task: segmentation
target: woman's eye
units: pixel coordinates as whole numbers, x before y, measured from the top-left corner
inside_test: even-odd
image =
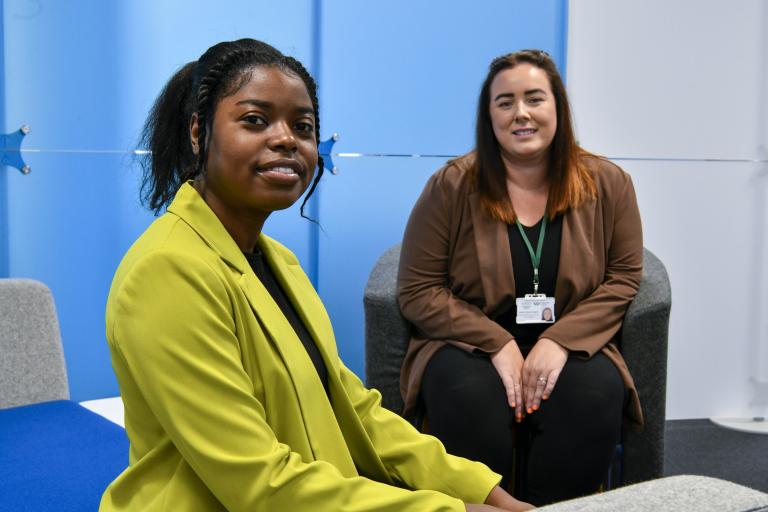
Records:
[[[243,117],[243,121],[244,121],[249,124],[258,125],[265,125],[267,124],[265,119],[261,116],[253,114],[250,114]]]
[[[308,122],[298,122],[300,123],[296,123],[295,128],[297,131],[304,132],[310,132],[310,133],[314,132],[314,125]]]
[[[498,107],[502,109],[507,109],[511,107],[512,106],[512,102],[506,101],[498,104]]]
[[[544,98],[538,98],[534,97],[529,99],[529,103],[534,104],[538,104],[544,101]]]

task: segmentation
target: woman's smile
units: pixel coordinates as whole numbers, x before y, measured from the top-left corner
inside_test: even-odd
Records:
[[[292,186],[300,182],[302,178],[306,175],[306,170],[300,162],[293,160],[280,159],[264,164],[258,166],[255,170],[256,173],[273,184],[278,186],[283,185],[288,186]]]
[[[513,135],[520,138],[525,137],[531,136],[537,132],[537,130],[532,128],[523,128],[512,131]]]

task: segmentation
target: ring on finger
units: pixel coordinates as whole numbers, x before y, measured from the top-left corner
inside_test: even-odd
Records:
[[[540,385],[545,385],[547,382],[547,378],[542,376],[537,379],[537,384]]]

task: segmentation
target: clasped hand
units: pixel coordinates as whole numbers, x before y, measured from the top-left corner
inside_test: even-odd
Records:
[[[502,349],[491,355],[491,361],[498,373],[505,388],[507,397],[510,407],[514,408],[516,421],[521,421],[525,413],[531,414],[539,408],[541,401],[549,398],[554,389],[568,356],[568,350],[549,338],[541,338],[530,351],[527,358],[523,357],[515,340],[510,340]]]

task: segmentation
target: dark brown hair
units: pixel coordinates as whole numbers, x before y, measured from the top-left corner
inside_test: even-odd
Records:
[[[477,111],[476,134],[476,183],[483,207],[491,217],[512,224],[516,217],[507,192],[505,167],[502,160],[499,145],[492,128],[490,116],[490,90],[492,81],[501,72],[522,63],[528,63],[543,70],[548,77],[556,105],[557,129],[550,147],[549,162],[549,195],[546,212],[549,219],[596,196],[596,189],[594,181],[582,158],[590,154],[578,146],[575,140],[570,109],[565,88],[554,62],[547,53],[539,50],[522,50],[493,59],[481,90]]]

